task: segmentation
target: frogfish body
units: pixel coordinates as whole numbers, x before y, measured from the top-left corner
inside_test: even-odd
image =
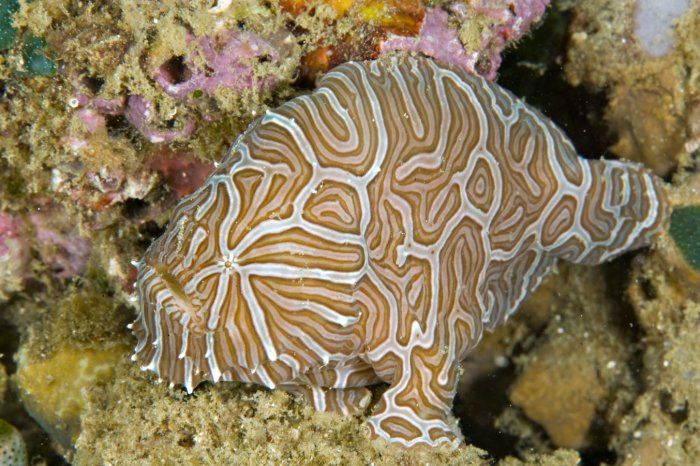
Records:
[[[366,386],[382,382],[389,384],[367,421],[372,434],[404,445],[457,445],[463,440],[451,411],[460,362],[479,341],[484,331],[504,322],[559,260],[593,265],[651,243],[666,227],[669,208],[662,183],[639,165],[617,161],[586,160],[578,156],[566,136],[545,117],[497,85],[455,69],[443,68],[426,59],[396,59],[344,64],[323,77],[314,93],[296,98],[259,118],[243,133],[205,184],[178,205],[164,234],[151,245],[139,266],[137,287],[141,308],[132,329],[138,340],[134,358],[162,378],[192,391],[201,381],[245,381],[305,396],[317,409],[354,413],[364,410],[372,399]]]

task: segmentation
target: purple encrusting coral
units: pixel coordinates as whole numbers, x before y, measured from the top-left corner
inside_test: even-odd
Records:
[[[28,215],[14,214],[0,211],[0,302],[8,298],[11,294],[21,291],[30,272],[30,261],[32,257],[32,250],[36,251],[38,259],[46,266],[53,277],[60,279],[65,279],[84,273],[92,245],[90,240],[81,236],[62,209],[50,201],[38,201],[34,212]]]
[[[161,143],[184,139],[190,136],[195,128],[194,122],[189,118],[185,119],[180,129],[162,129],[153,124],[153,118],[152,103],[137,95],[132,95],[126,98],[108,99],[92,99],[83,94],[76,94],[75,103],[77,114],[87,131],[91,134],[106,132],[106,124],[105,115],[123,115],[133,127],[139,131],[144,138],[153,143]],[[71,145],[76,149],[87,143],[83,138],[73,138]]]
[[[13,216],[7,213],[0,212],[0,257],[7,255],[12,247],[8,244],[10,240],[16,239],[19,235],[19,221]]]
[[[156,128],[152,123],[153,112],[151,108],[152,103],[137,95],[132,95],[127,99],[127,103],[124,111],[124,115],[129,122],[150,142],[157,143],[169,142],[186,138],[192,134],[195,128],[194,122],[188,118],[185,119],[180,129],[169,130]]]
[[[196,91],[211,95],[219,87],[232,89],[239,92],[249,89],[262,89],[271,87],[276,79],[271,75],[257,80],[251,64],[262,60],[277,61],[279,56],[270,42],[250,33],[234,31],[228,31],[219,37],[211,37],[207,36],[196,39],[196,46],[192,55],[184,57],[178,71],[174,74],[170,61],[163,64],[156,70],[154,77],[156,81],[169,95],[179,98],[186,98]],[[192,42],[194,38],[190,36],[187,41]],[[201,64],[197,64],[197,58],[201,59]]]
[[[218,89],[229,89],[239,93],[249,90],[258,91],[271,88],[277,81],[276,76],[270,75],[258,78],[255,73],[254,66],[263,61],[278,65],[280,56],[279,49],[285,42],[278,44],[273,40],[269,41],[251,33],[239,31],[226,31],[216,35],[199,37],[189,36],[187,41],[194,44],[191,54],[185,57],[174,57],[152,71],[153,78],[167,94],[184,101],[198,92],[209,97]],[[77,90],[75,107],[80,109],[78,114],[88,132],[95,133],[105,127],[103,115],[121,115],[151,143],[163,143],[186,139],[197,129],[193,118],[184,118],[177,129],[162,128],[154,122],[153,103],[137,93],[114,99],[100,99],[88,97],[85,93]],[[85,86],[78,84],[79,89]]]
[[[431,57],[443,63],[455,65],[475,74],[474,68],[478,57],[478,52],[467,54],[458,36],[457,30],[449,25],[448,12],[439,8],[430,8],[426,13],[419,35],[414,37],[393,36],[381,44],[381,52],[404,50],[412,52],[418,52]]]
[[[21,230],[21,222],[19,218],[9,213],[4,212],[0,212],[0,303],[10,294],[21,289],[28,267],[30,256],[29,246],[26,240],[22,237]]]
[[[52,275],[59,279],[63,279],[83,274],[86,269],[87,261],[92,249],[92,244],[90,240],[80,235],[74,225],[59,206],[49,202],[36,208],[35,212],[29,215],[28,219],[34,232],[34,241],[41,260],[49,269]]]
[[[484,0],[470,3],[455,2],[448,6],[446,10],[439,8],[428,8],[419,35],[415,37],[392,36],[380,45],[383,53],[401,50],[419,53],[432,57],[440,62],[457,66],[473,74],[480,74],[488,79],[494,79],[502,61],[501,53],[508,43],[522,37],[534,23],[540,20],[550,0]],[[461,32],[449,23],[450,13],[461,22],[474,21],[474,18],[480,16],[490,23],[478,39],[477,44],[463,44],[464,39],[460,38]]]

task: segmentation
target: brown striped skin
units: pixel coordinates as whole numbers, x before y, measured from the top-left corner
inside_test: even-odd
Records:
[[[666,227],[669,207],[662,183],[638,165],[614,161],[588,161],[578,157],[569,141],[550,121],[496,85],[457,70],[440,68],[429,60],[408,58],[342,65],[324,77],[315,93],[294,99],[256,121],[238,140],[207,183],[178,206],[164,235],[151,245],[139,268],[138,288],[141,310],[132,330],[139,340],[134,357],[163,378],[192,390],[200,381],[238,380],[284,389],[307,398],[316,408],[350,413],[361,412],[371,400],[366,386],[383,381],[390,385],[368,419],[372,434],[403,445],[458,445],[462,438],[451,411],[459,363],[481,339],[483,330],[504,322],[559,258],[592,265],[652,242]]]

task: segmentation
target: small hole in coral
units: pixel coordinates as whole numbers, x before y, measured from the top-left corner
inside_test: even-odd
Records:
[[[176,118],[172,118],[164,122],[163,126],[168,129],[170,130],[174,130],[180,127],[182,127],[181,126]]]
[[[175,56],[163,63],[160,68],[169,84],[179,84],[187,81],[192,77],[192,73],[188,66],[185,64],[183,56]]]
[[[681,406],[675,405],[671,393],[664,391],[660,394],[660,399],[659,401],[662,411],[668,415],[675,424],[680,424],[684,422],[688,419],[688,406],[687,399]]]
[[[682,167],[685,172],[693,173],[697,173],[699,166],[698,168],[699,162],[700,150],[693,151],[695,152],[690,153],[690,164],[686,165]]]
[[[123,203],[122,210],[122,214],[125,218],[130,219],[135,219],[141,217],[145,212],[150,204],[142,199],[134,198],[127,198]]]
[[[676,424],[681,424],[687,420],[689,415],[688,405],[687,400],[682,407],[675,410],[671,411],[670,416],[672,421]]]
[[[187,448],[189,448],[193,447],[195,443],[194,439],[194,435],[191,433],[186,431],[182,431],[180,435],[180,437],[177,442],[179,446]]]
[[[165,230],[165,227],[162,227],[152,220],[150,220],[145,223],[139,227],[138,231],[139,235],[138,244],[144,249],[150,245],[152,241],[162,235]]]
[[[107,132],[110,137],[114,137],[125,136],[131,131],[131,127],[127,120],[124,116],[120,115],[107,115],[105,116]]]
[[[98,94],[105,82],[102,78],[94,76],[84,76],[82,80],[83,85],[91,92],[94,94]]]
[[[642,277],[639,281],[639,286],[640,290],[644,296],[645,300],[649,301],[657,299],[658,295],[656,289],[650,280],[646,277]]]
[[[211,77],[215,75],[215,70],[209,66],[205,64],[204,67],[204,73],[206,77]]]

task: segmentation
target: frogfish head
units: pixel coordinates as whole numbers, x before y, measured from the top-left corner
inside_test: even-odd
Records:
[[[165,232],[152,243],[139,265],[136,286],[139,305],[138,316],[131,329],[138,340],[134,358],[145,362],[145,367],[161,374],[169,372],[168,368],[158,368],[168,360],[184,359],[194,352],[206,352],[206,339],[214,333],[224,331],[226,323],[231,321],[232,312],[238,307],[237,300],[240,288],[240,281],[235,258],[222,254],[216,228],[207,224],[207,218],[198,217],[201,203],[185,200],[176,210]],[[201,345],[200,349],[188,347]],[[197,192],[192,197],[196,200]]]

